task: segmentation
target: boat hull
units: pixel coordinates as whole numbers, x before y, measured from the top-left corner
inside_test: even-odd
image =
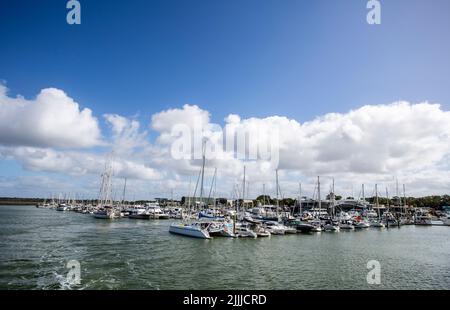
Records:
[[[151,217],[147,214],[131,214],[127,216],[129,217],[127,218],[134,219],[145,219],[147,220]]]
[[[94,212],[94,218],[101,219],[113,219],[116,217],[112,214],[95,214]]]
[[[303,233],[311,232],[314,227],[315,226],[313,226],[309,224],[298,224],[296,227],[297,231],[299,231]]]
[[[172,224],[169,229],[169,232],[173,234],[181,235],[195,238],[204,239],[211,239],[210,235],[208,231],[187,225],[179,224]]]

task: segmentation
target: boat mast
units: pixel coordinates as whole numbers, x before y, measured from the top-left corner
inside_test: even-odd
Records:
[[[123,207],[123,205],[125,200],[126,190],[127,182],[127,178],[125,178],[124,183],[123,191],[122,196],[122,203],[121,203]]]
[[[216,187],[215,189],[216,183],[217,167],[215,167],[213,178],[211,184],[210,191],[208,197],[208,203],[212,197],[214,199],[213,204],[213,209],[215,210],[216,205],[215,200],[215,193]],[[210,195],[213,194],[213,196]]]
[[[206,145],[205,140],[203,140],[202,151],[202,162],[201,175],[201,179],[200,196],[200,208],[202,208],[203,200],[203,189],[204,177],[205,159],[205,153]]]
[[[189,176],[189,180],[188,197],[188,216],[190,219],[191,213],[191,196],[190,198],[191,190],[191,178],[193,177]],[[183,216],[183,213],[182,214]]]
[[[265,198],[266,194],[265,189],[265,183],[263,183],[263,206],[265,206]]]
[[[380,220],[380,211],[379,206],[378,191],[378,184],[375,184],[375,191],[376,199],[375,201],[377,210],[378,220]]]
[[[406,207],[407,209],[406,199],[405,184],[403,184],[403,190],[404,204],[403,203],[404,209],[404,213],[406,216]]]
[[[318,204],[319,212],[318,217],[319,219],[319,215],[321,211],[321,203],[320,188],[320,178],[318,175],[317,179],[318,189]]]
[[[335,216],[335,181],[333,176],[332,181],[332,218],[336,217]]]
[[[243,183],[242,200],[242,209],[244,212],[245,208],[245,196],[246,180],[246,167],[244,164],[244,168]]]
[[[390,212],[390,207],[389,194],[387,186],[386,188],[386,194],[387,204],[386,202],[387,206],[387,212]]]
[[[396,194],[398,205],[401,213],[401,207],[402,209],[401,204],[402,204],[401,199],[399,192],[399,188],[398,179],[396,176]]]
[[[278,179],[278,169],[276,169],[276,197],[277,203],[276,212],[278,218],[279,199],[279,194]]]
[[[365,186],[363,182],[362,187],[362,198],[364,204],[365,201]]]
[[[299,183],[299,204],[300,216],[302,216],[302,204],[301,200],[302,196],[302,185],[303,184]]]

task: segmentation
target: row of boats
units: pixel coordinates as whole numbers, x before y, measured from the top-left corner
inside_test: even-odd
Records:
[[[353,210],[349,212],[340,212],[335,217],[331,217],[325,212],[319,215],[309,211],[297,216],[293,216],[289,214],[282,214],[278,216],[268,216],[267,211],[264,211],[264,207],[258,207],[241,213],[238,217],[233,210],[223,211],[212,210],[199,212],[197,220],[187,219],[181,222],[172,223],[169,228],[170,233],[196,238],[209,239],[215,236],[230,237],[249,237],[253,238],[264,237],[268,237],[272,235],[281,235],[301,233],[328,232],[338,232],[342,230],[353,230],[375,228],[379,229],[393,227],[399,227],[403,225],[445,225],[450,226],[450,213],[440,219],[441,224],[431,221],[432,216],[418,213],[415,217],[399,217],[389,213],[385,213],[380,217],[377,213],[372,210],[367,210],[363,212]]]
[[[113,206],[103,205],[97,206],[78,204],[61,203],[57,204],[44,204],[39,207],[50,208],[59,211],[71,211],[91,215],[98,219],[116,219],[123,218],[147,220],[160,220],[175,219],[179,220],[169,226],[170,233],[197,238],[209,239],[216,236],[227,237],[253,238],[302,233],[327,232],[337,232],[343,230],[354,230],[361,229],[398,227],[404,225],[445,225],[450,226],[450,211],[439,218],[432,217],[426,210],[418,209],[412,217],[396,216],[388,211],[381,215],[373,210],[351,210],[347,212],[342,211],[333,216],[328,213],[326,209],[312,209],[299,214],[293,215],[289,212],[280,210],[275,206],[265,205],[239,212],[234,209],[220,208],[210,209],[194,212],[178,207],[163,208],[157,203],[148,203],[144,205]]]
[[[215,236],[230,237],[248,237],[253,238],[300,233],[327,232],[337,232],[341,230],[349,230],[375,228],[386,228],[410,224],[423,225],[450,225],[450,211],[438,219],[433,218],[430,214],[420,209],[413,213],[398,213],[394,214],[389,211],[381,213],[378,202],[378,192],[377,185],[375,185],[376,198],[376,210],[369,208],[362,210],[352,210],[345,212],[341,209],[337,212],[334,196],[334,178],[333,182],[331,207],[323,209],[320,196],[320,177],[317,178],[317,195],[318,207],[294,214],[279,205],[278,170],[276,173],[277,205],[260,205],[255,208],[247,209],[244,204],[245,198],[245,166],[241,203],[240,207],[237,203],[234,209],[226,206],[216,206],[215,198],[213,207],[203,202],[203,179],[205,163],[205,156],[203,152],[203,162],[193,197],[195,197],[199,186],[200,201],[195,201],[192,206],[190,199],[185,209],[179,207],[163,208],[157,203],[148,203],[144,205],[124,205],[126,180],[124,186],[124,192],[121,203],[117,204],[111,199],[112,185],[112,161],[107,162],[102,178],[100,196],[96,206],[60,203],[55,206],[54,202],[51,207],[59,211],[72,211],[91,214],[98,219],[113,219],[124,218],[145,220],[150,219],[160,220],[169,219],[180,219],[169,226],[169,232],[174,234],[197,238],[208,239]],[[215,172],[210,192],[210,197],[216,181],[216,170]]]

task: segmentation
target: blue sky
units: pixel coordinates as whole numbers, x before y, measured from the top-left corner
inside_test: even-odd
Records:
[[[212,121],[222,124],[225,117],[231,113],[239,114],[243,118],[281,115],[303,122],[330,112],[344,113],[367,104],[385,104],[400,100],[416,103],[426,101],[440,103],[445,111],[450,108],[450,2],[446,0],[382,0],[382,25],[372,26],[366,23],[366,0],[331,1],[327,0],[302,1],[298,0],[149,0],[118,1],[81,0],[82,24],[73,26],[66,24],[66,0],[23,1],[1,0],[0,8],[0,78],[8,88],[10,96],[22,95],[31,100],[42,88],[53,87],[63,90],[83,107],[89,107],[98,118],[107,113],[115,113],[140,120],[145,129],[152,114],[171,108],[179,108],[186,104],[194,104],[211,113]],[[0,164],[3,176],[31,173],[20,169],[20,164],[4,159]]]
[[[204,0],[82,1],[82,25],[70,26],[65,23],[66,12],[65,1],[2,1],[0,8],[0,34],[3,40],[0,50],[0,78],[6,81],[11,93],[33,96],[41,89],[50,86],[63,89],[81,104],[89,105],[99,115],[111,111],[127,115],[145,115],[186,103],[197,104],[211,112],[216,121],[221,122],[226,115],[238,112],[243,116],[288,115],[301,121],[332,111],[341,112],[366,104],[391,102],[400,98],[414,102],[428,100],[449,106],[450,58],[450,3],[445,0],[406,0],[382,1],[382,25],[372,27],[366,23],[366,0],[343,1],[255,0],[208,1]]]

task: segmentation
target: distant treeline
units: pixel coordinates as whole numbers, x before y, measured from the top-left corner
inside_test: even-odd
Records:
[[[445,206],[450,206],[450,195],[445,195],[441,196],[435,195],[433,196],[428,196],[416,198],[417,197],[406,197],[406,204],[410,206],[422,208],[432,208],[438,210]],[[0,197],[0,205],[32,205],[41,204],[45,202],[49,202],[51,201],[41,198],[22,198]],[[254,201],[255,205],[257,202],[276,205],[276,199],[274,199],[269,196],[260,196]],[[283,198],[285,199],[280,199],[279,204],[283,206],[294,206],[297,200],[290,198]],[[388,200],[390,205],[399,205],[401,199],[404,205],[404,197],[394,197]],[[144,204],[152,201],[148,200],[140,200],[135,202],[127,201],[123,202],[126,204]],[[384,205],[388,202],[386,198],[380,197],[378,199],[380,204]],[[375,203],[375,197],[369,197],[365,199],[371,203]],[[225,204],[227,200],[221,197],[217,202],[220,204]],[[97,204],[98,200],[83,200],[92,204]],[[336,200],[341,200],[342,196],[336,196]],[[164,204],[168,203],[169,199],[164,201],[160,201]],[[351,199],[353,197],[346,197],[347,199]],[[181,203],[185,202],[183,198]]]

